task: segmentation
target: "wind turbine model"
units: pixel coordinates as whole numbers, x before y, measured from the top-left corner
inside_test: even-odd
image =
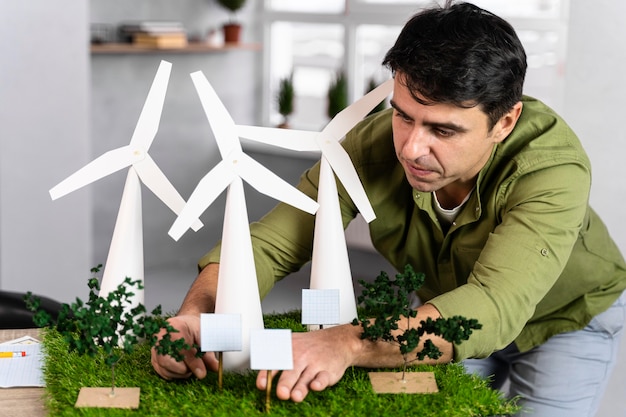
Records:
[[[148,151],[157,133],[171,69],[171,62],[161,61],[133,134],[129,145],[106,152],[70,176],[49,191],[53,200],[124,168],[129,168],[101,284],[100,295],[104,297],[111,292],[128,277],[143,282],[144,278],[143,259],[143,243],[142,210],[140,180],[176,214],[184,207],[185,202],[149,155]],[[144,302],[143,290],[135,290],[133,305]],[[198,221],[194,226],[197,230],[203,225]]]
[[[253,255],[252,245],[242,179],[262,193],[292,205],[312,214],[319,208],[318,204],[277,176],[243,152],[237,135],[235,123],[206,78],[201,72],[194,72],[191,76],[214,134],[222,160],[208,173],[202,178],[183,209],[169,231],[170,235],[177,241],[187,229],[224,190],[228,187],[223,229],[215,313],[222,314],[241,314],[242,322],[242,351],[223,352],[224,369],[238,370],[249,368],[250,350],[250,330],[263,329],[264,325]]]
[[[351,322],[357,315],[356,304],[344,230],[339,204],[334,172],[344,186],[363,217],[368,223],[375,219],[375,214],[350,158],[339,142],[352,127],[361,120],[379,103],[391,93],[394,81],[390,79],[379,86],[335,116],[321,132],[316,132],[249,126],[237,126],[237,132],[240,137],[297,151],[321,151],[320,172],[317,201],[320,205],[315,221],[310,285],[310,289],[340,289],[340,324]]]

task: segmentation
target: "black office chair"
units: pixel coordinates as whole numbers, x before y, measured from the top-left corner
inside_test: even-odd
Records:
[[[35,328],[37,327],[33,321],[34,313],[27,309],[24,299],[25,294],[17,292],[0,291],[0,329],[18,329]],[[62,304],[45,296],[34,295],[41,300],[40,308],[46,311],[54,318],[58,317]]]

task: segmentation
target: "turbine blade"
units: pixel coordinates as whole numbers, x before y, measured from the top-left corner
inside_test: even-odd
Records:
[[[214,201],[217,197],[232,181],[235,177],[235,174],[230,166],[226,162],[222,161],[201,179],[177,218],[171,227],[168,233],[174,240],[178,240],[186,231]]]
[[[316,202],[253,159],[246,154],[242,153],[236,166],[237,172],[245,181],[260,192],[264,194],[291,205],[311,214],[315,214],[320,205]]]
[[[138,155],[133,153],[127,145],[107,152],[103,154],[71,175],[54,187],[49,192],[52,199],[55,200],[75,190],[131,165],[136,162],[138,157],[143,158],[144,154]]]
[[[151,145],[155,137],[158,130],[167,88],[171,71],[172,64],[166,61],[161,61],[151,87],[148,94],[133,134],[129,145],[147,152]]]
[[[241,125],[236,126],[238,136],[249,140],[266,144],[296,151],[306,151],[319,152],[319,147],[315,140],[319,134],[319,132],[304,131],[298,130]]]
[[[237,134],[234,121],[221,101],[212,86],[201,71],[190,74],[200,99],[203,108],[213,131],[222,159],[234,151],[241,151],[241,147]]]
[[[340,143],[332,139],[330,139],[322,143],[322,155],[326,159],[341,182],[357,207],[361,214],[368,223],[376,218],[375,214],[359,177],[349,156]]]
[[[327,133],[338,140],[344,137],[346,133],[367,115],[374,107],[388,96],[393,89],[393,79],[389,79],[349,106],[336,115],[323,130],[324,133]]]
[[[145,159],[133,165],[133,167],[144,185],[149,189],[178,216],[185,205],[185,201],[149,155],[146,154]],[[198,219],[192,226],[193,231],[199,230],[203,225]]]

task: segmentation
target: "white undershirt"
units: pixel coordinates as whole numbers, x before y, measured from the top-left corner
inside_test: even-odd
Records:
[[[473,188],[466,196],[462,202],[457,206],[451,209],[446,209],[441,206],[438,200],[435,192],[433,192],[434,209],[441,224],[445,226],[448,226],[452,224],[472,193]]]

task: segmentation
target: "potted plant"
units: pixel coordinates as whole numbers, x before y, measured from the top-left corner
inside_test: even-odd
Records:
[[[278,92],[276,98],[279,113],[283,116],[283,121],[277,126],[280,128],[289,128],[288,117],[294,112],[294,102],[295,94],[293,80],[293,72],[287,77],[280,79]]]
[[[327,97],[328,99],[327,116],[332,119],[341,111],[348,106],[348,85],[346,76],[343,71],[338,71],[335,77],[331,82],[328,91]]]
[[[371,372],[369,376],[375,391],[381,393],[434,392],[438,391],[433,373],[407,373],[407,367],[413,362],[427,358],[438,359],[442,353],[430,339],[425,339],[422,350],[416,350],[422,338],[429,334],[440,336],[449,342],[458,343],[468,339],[474,330],[482,328],[477,320],[456,316],[446,319],[442,318],[421,320],[419,327],[413,326],[411,321],[417,317],[417,311],[411,305],[410,295],[419,289],[424,284],[424,273],[415,273],[411,265],[406,265],[403,273],[397,274],[395,280],[391,280],[383,270],[372,284],[362,280],[358,281],[365,287],[358,299],[358,303],[363,305],[365,315],[353,321],[352,325],[362,325],[363,331],[360,338],[375,341],[380,340],[397,345],[403,358],[403,365],[401,378],[394,372]],[[404,316],[406,320],[406,328],[400,330],[398,324]]]
[[[218,4],[231,12],[231,16],[230,21],[223,25],[224,37],[224,43],[237,43],[240,41],[241,33],[241,24],[236,21],[234,17],[235,13],[244,6],[246,0],[217,0]]]
[[[189,346],[182,337],[173,341],[171,335],[177,331],[161,315],[161,307],[157,306],[148,316],[144,304],[131,305],[133,288],[142,289],[141,281],[133,281],[128,276],[106,299],[95,294],[99,289],[99,280],[94,277],[87,280],[90,291],[88,301],[84,302],[78,298],[71,305],[63,304],[56,320],[40,307],[40,300],[29,291],[24,298],[27,308],[35,313],[33,320],[37,326],[55,328],[67,344],[70,352],[96,357],[100,352],[104,352],[104,361],[111,370],[111,388],[89,387],[81,388],[75,407],[138,408],[140,388],[117,388],[115,381],[115,367],[123,355],[131,355],[140,340],[147,340],[150,346],[155,347],[159,354],[169,355],[179,361],[183,360],[182,350],[195,348],[199,357],[202,353],[197,345]],[[158,343],[156,334],[163,328],[167,331]],[[99,272],[101,265],[92,269],[93,273]]]

